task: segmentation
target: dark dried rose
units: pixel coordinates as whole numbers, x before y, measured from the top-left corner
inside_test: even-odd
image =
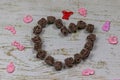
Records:
[[[65,65],[68,67],[73,67],[74,61],[75,60],[71,57],[67,58],[65,60]]]
[[[92,50],[94,42],[93,44],[93,42],[89,40],[88,43],[87,41],[84,47],[85,48],[89,50]]]
[[[61,61],[56,61],[54,64],[55,69],[58,71],[62,69],[63,65]]]
[[[47,54],[47,52],[43,50],[38,50],[38,52],[36,56],[38,58],[43,60],[46,56]]]
[[[69,32],[67,28],[64,26],[61,28],[61,33],[65,36],[67,36]]]
[[[34,46],[34,50],[38,51],[38,50],[42,48],[42,43],[35,43]]]
[[[46,26],[47,22],[48,21],[44,18],[41,18],[38,22],[39,25],[43,28]]]
[[[90,53],[91,52],[87,49],[82,49],[80,53],[80,55],[83,60],[87,59]]]
[[[81,58],[80,54],[75,54],[74,57],[74,63],[77,64],[81,62]]]
[[[40,26],[35,26],[33,30],[33,33],[36,35],[40,34],[42,31],[42,27]]]
[[[35,43],[41,43],[42,41],[40,37],[39,36],[34,36],[36,37],[32,38],[32,41]]]
[[[47,19],[48,24],[53,24],[55,22],[56,18],[53,16],[48,16]]]
[[[87,36],[87,40],[95,41],[96,39],[96,35],[94,34],[90,34]]]
[[[94,30],[94,25],[92,24],[88,24],[86,30],[87,31],[90,33],[92,33]]]
[[[77,28],[75,24],[74,23],[70,23],[69,26],[69,28],[70,32],[74,33],[77,32]]]
[[[45,62],[49,65],[53,66],[54,64],[54,58],[51,56],[47,56],[47,59],[46,57]]]
[[[63,24],[61,19],[57,19],[55,22],[56,27],[59,29],[63,27]]]
[[[86,23],[82,21],[78,21],[77,24],[77,28],[80,29],[85,29],[86,25]]]

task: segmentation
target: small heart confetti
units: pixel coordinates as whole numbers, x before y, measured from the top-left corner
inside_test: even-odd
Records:
[[[82,71],[82,75],[85,76],[93,75],[95,72],[94,70],[87,68],[89,69],[86,69]]]
[[[118,43],[118,38],[115,36],[111,36],[108,38],[108,42],[111,44],[115,44],[114,45]]]
[[[22,45],[18,46],[17,45],[18,50],[23,51],[25,47]]]
[[[87,13],[87,10],[85,8],[81,8],[77,11],[81,14],[79,15],[86,17]]]
[[[14,27],[12,26],[6,26],[5,29],[11,31],[11,33],[16,34],[16,31]]]
[[[62,11],[63,15],[62,19],[69,20],[69,17],[74,13],[71,11],[66,11],[64,10]]]
[[[106,21],[102,27],[102,30],[105,31],[109,31],[110,29],[110,21]]]
[[[24,17],[23,20],[25,23],[29,23],[33,21],[33,19],[31,15],[28,15]]]
[[[25,47],[23,45],[16,41],[15,41],[11,43],[13,46],[17,47],[17,49],[21,51],[24,50]]]
[[[7,67],[7,72],[9,73],[13,73],[15,71],[15,67],[13,63],[14,62],[10,62]]]

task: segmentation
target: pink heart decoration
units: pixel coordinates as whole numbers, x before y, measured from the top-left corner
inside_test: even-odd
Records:
[[[89,69],[86,69],[82,71],[82,75],[85,76],[93,75],[95,72],[94,70],[87,68]]]
[[[110,21],[106,21],[102,27],[102,30],[105,31],[109,31],[110,27]]]

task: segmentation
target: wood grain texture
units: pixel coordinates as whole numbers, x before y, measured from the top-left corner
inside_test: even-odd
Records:
[[[119,41],[120,39],[120,35],[119,37],[120,31],[120,0],[67,0],[0,0],[0,80],[111,80],[120,78],[120,42],[116,45],[112,45],[108,44],[107,39],[110,35],[114,35],[118,36]],[[71,22],[75,22],[75,23],[79,20],[83,20],[87,22],[87,23],[91,23],[95,25],[96,29],[95,33],[97,36],[97,40],[95,44],[95,47],[90,56],[85,62],[80,62],[82,63],[74,67],[74,68],[63,70],[58,72],[53,69],[53,67],[47,66],[44,62],[39,60],[35,58],[35,51],[33,51],[33,43],[31,43],[31,39],[33,36],[32,31],[33,27],[37,24],[36,22],[41,18],[50,15],[56,16],[57,18],[61,18],[62,14],[61,11],[65,9],[73,11],[74,13],[75,14],[71,16],[69,21],[64,20],[65,24],[66,25],[67,25]],[[63,59],[69,56],[73,56],[74,53],[77,53],[82,49],[85,42],[85,38],[88,34],[86,32],[82,31],[79,32],[68,36],[69,37],[62,37],[59,30],[55,28],[55,25],[51,25],[44,29],[42,36],[44,43],[44,49],[48,51],[49,54],[54,56],[56,59],[64,61],[63,60]],[[81,75],[81,71],[86,68],[92,68],[96,70],[95,75],[89,76],[90,77],[85,77]],[[15,41],[13,40],[16,40],[22,43],[27,48],[23,51],[18,51],[15,47],[11,46],[11,42]],[[16,69],[14,73],[10,74],[6,72],[6,67],[10,61],[13,61],[16,67]],[[109,32],[102,32],[101,27],[107,19],[111,21],[111,27]],[[32,15],[34,19],[32,23],[26,25],[23,21],[23,17],[28,14]],[[79,15],[77,11],[80,7],[84,7],[88,10],[88,14],[85,18]],[[8,31],[3,28],[8,25],[13,25],[17,31],[17,35],[13,35]]]

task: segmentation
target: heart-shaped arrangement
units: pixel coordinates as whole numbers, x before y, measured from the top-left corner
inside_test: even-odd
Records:
[[[36,57],[42,60],[45,60],[46,64],[51,65],[49,66],[54,66],[54,67],[57,71],[62,69],[64,66],[64,68],[66,67],[71,68],[69,67],[73,67],[74,64],[77,64],[81,62],[81,60],[83,60],[87,59],[90,54],[90,52],[93,48],[94,42],[96,39],[96,35],[91,33],[94,31],[94,25],[90,24],[86,24],[86,23],[82,21],[78,21],[76,26],[74,23],[70,23],[69,25],[69,29],[66,28],[66,26],[64,26],[62,21],[61,19],[57,19],[53,16],[48,16],[47,19],[43,18],[42,18],[38,21],[38,25],[34,27],[33,32],[35,35],[34,39],[33,37],[32,40],[35,44],[34,45],[34,50],[38,51],[37,52],[37,53]],[[66,58],[64,61],[64,63],[63,63],[60,61],[56,61],[52,56],[48,56],[46,51],[42,49],[42,41],[40,37],[39,36],[42,31],[43,27],[44,29],[47,24],[55,24],[58,29],[61,29],[61,33],[65,36],[66,36],[70,33],[74,33],[78,31],[77,30],[87,29],[85,30],[90,33],[87,37],[87,39],[86,37],[87,41],[84,47],[84,49],[82,49],[80,53],[74,54],[74,58],[70,57]]]

